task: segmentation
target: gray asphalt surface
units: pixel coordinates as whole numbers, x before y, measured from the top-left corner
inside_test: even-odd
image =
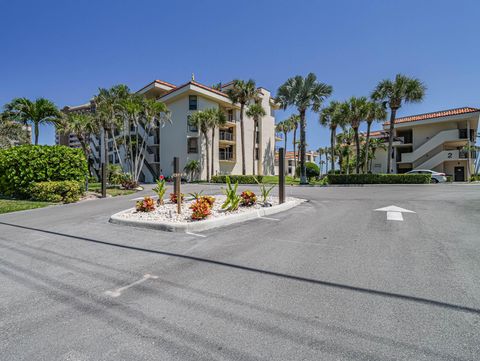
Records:
[[[277,220],[261,219],[203,233],[203,237],[108,224],[109,215],[132,206],[132,199],[150,191],[130,196],[0,215],[0,360],[326,360],[480,360],[480,185],[441,185],[310,188],[288,187],[288,194],[310,200],[294,209],[274,216]],[[386,213],[372,211],[391,204],[417,212],[403,215],[404,222],[386,221]],[[185,187],[185,191],[205,189],[209,193],[216,193],[219,187],[198,185]],[[109,296],[106,291],[119,291],[119,297]],[[148,274],[159,278],[142,278]]]

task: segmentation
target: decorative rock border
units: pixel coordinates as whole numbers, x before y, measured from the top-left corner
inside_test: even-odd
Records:
[[[278,205],[253,210],[250,212],[246,212],[228,215],[218,218],[214,218],[192,222],[184,222],[180,223],[127,219],[121,216],[122,214],[131,212],[133,208],[119,212],[111,216],[109,222],[111,223],[146,228],[172,232],[193,232],[204,231],[210,229],[222,227],[262,217],[271,215],[288,210],[306,201],[305,199],[299,199],[297,198]]]

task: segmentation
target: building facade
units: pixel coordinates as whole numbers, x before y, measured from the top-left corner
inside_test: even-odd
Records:
[[[453,177],[454,181],[467,181],[474,171],[474,165],[477,154],[474,149],[476,142],[478,126],[480,115],[480,109],[467,107],[398,118],[395,122],[393,150],[391,155],[391,173],[403,173],[416,169],[427,169],[442,172]],[[387,151],[378,149],[372,162],[372,173],[387,173]],[[374,137],[379,137],[388,140],[389,122],[385,122],[383,130],[376,132]]]
[[[199,179],[206,179],[207,173],[206,154],[208,150],[211,163],[213,157],[213,174],[242,174],[241,130],[240,123],[240,105],[232,103],[226,92],[233,84],[229,82],[217,90],[192,80],[182,85],[178,86],[157,79],[138,91],[138,93],[166,104],[170,112],[171,123],[154,129],[145,135],[145,128],[140,131],[146,138],[146,152],[140,180],[144,182],[152,182],[161,175],[168,176],[173,174],[173,157],[179,157],[181,170],[191,160],[199,160],[201,167]],[[275,158],[275,122],[274,113],[276,106],[269,91],[263,88],[258,88],[259,96],[257,100],[267,113],[258,123],[258,127],[254,130],[254,120],[244,115],[246,174],[274,174]],[[210,108],[220,108],[227,115],[227,122],[225,126],[215,129],[214,142],[214,151],[212,155],[212,129],[208,134],[208,149],[205,139],[198,129],[189,124],[189,116],[195,112]],[[124,150],[115,151],[111,140],[109,140],[108,149],[109,164],[119,164],[120,158],[125,156]],[[100,164],[100,137],[94,136],[91,140],[91,147],[95,165]],[[68,112],[91,112],[95,110],[91,103],[63,109]],[[75,136],[68,135],[68,139],[63,138],[66,145],[76,146]],[[63,137],[57,134],[57,141],[60,145]]]
[[[295,163],[297,167],[300,163],[300,157],[298,149],[295,155],[293,151],[285,151],[285,167],[286,175],[294,177],[295,175]],[[314,163],[318,165],[317,162],[318,152],[312,151],[306,151],[305,156],[306,162],[310,162]],[[275,155],[276,161],[275,174],[279,175],[278,168],[278,151]]]

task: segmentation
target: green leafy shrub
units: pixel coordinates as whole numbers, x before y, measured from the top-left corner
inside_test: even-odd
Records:
[[[307,162],[305,163],[306,169],[306,177],[309,179],[311,179],[319,176],[320,174],[320,170],[318,165],[312,162]],[[295,171],[296,176],[299,177],[300,175],[300,165],[298,165]]]
[[[478,173],[477,175],[473,175],[470,177],[470,181],[480,181],[480,176]],[[452,176],[447,176],[447,179],[448,181],[448,177],[452,178]]]
[[[245,190],[247,191],[242,192],[240,196],[241,196],[242,200],[242,205],[245,206],[252,206],[256,203],[257,199],[255,193],[249,190]]]
[[[125,175],[120,165],[113,164],[109,164],[107,172],[108,176],[108,183],[110,184],[114,184],[118,185],[121,184],[125,177]]]
[[[133,179],[132,175],[128,173],[124,173],[122,176],[121,185],[123,189],[129,190],[137,188],[139,186],[138,182]]]
[[[39,182],[33,183],[30,187],[30,195],[31,199],[38,201],[57,202],[70,203],[78,201],[83,194],[83,185],[81,182],[73,181],[49,181],[45,182]]]
[[[192,217],[191,215],[192,220],[199,220],[203,219],[207,217],[211,214],[211,206],[209,202],[205,199],[201,197],[191,204],[190,208],[192,211]]]
[[[256,183],[255,178],[260,182],[262,182],[263,176],[259,175],[258,176],[248,175],[216,175],[211,177],[211,182],[214,183],[226,183],[227,176],[228,177],[229,177],[231,182],[237,182],[240,184],[254,184]]]
[[[164,200],[163,198],[166,192],[166,186],[165,179],[161,179],[163,180],[156,180],[157,186],[153,188],[153,191],[157,194],[158,198],[157,203],[158,205],[162,205],[164,204]]]
[[[150,197],[146,196],[144,199],[137,202],[136,203],[136,208],[137,212],[150,212],[154,210],[155,210],[155,204],[154,200]]]
[[[265,205],[267,205],[267,199],[270,193],[273,189],[276,186],[274,185],[268,187],[264,184],[260,183],[256,177],[255,179],[257,183],[260,187],[262,198],[262,203]]]
[[[46,146],[25,145],[8,148],[10,149],[0,150],[0,194],[24,198],[30,197],[30,188],[33,183],[53,181],[75,181],[83,183],[88,173],[87,168],[87,164],[83,152],[79,149],[70,148],[65,146]]]
[[[232,186],[229,176],[226,176],[226,181],[227,187],[224,191],[225,196],[226,194],[226,199],[224,203],[222,204],[221,208],[229,211],[233,211],[238,209],[240,202],[243,199],[237,193],[238,185],[238,181],[236,182],[234,186]]]
[[[430,183],[431,179],[431,174],[358,174],[344,175],[346,174],[337,175],[329,174],[327,177],[329,184],[423,184]]]

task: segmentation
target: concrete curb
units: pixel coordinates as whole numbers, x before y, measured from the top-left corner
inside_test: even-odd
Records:
[[[232,214],[220,218],[186,223],[160,222],[146,221],[142,221],[122,218],[121,215],[132,210],[132,208],[119,212],[111,216],[109,220],[110,223],[153,229],[171,232],[195,232],[204,231],[210,229],[222,227],[274,214],[288,210],[306,201],[305,199],[296,199],[276,206],[263,208],[239,214]]]

